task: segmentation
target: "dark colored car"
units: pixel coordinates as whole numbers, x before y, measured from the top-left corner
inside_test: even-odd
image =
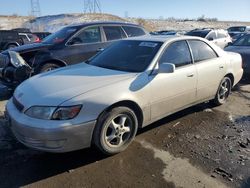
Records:
[[[79,63],[85,61],[96,54],[101,51],[115,41],[125,38],[146,35],[147,33],[142,27],[134,24],[113,22],[93,22],[78,25],[74,25],[63,28],[57,32],[52,34],[47,37],[40,43],[31,44],[22,46],[12,49],[12,51],[18,52],[27,64],[26,68],[15,67],[15,63],[9,61],[11,60],[8,50],[2,53],[2,59],[8,59],[3,62],[10,62],[6,64],[0,62],[0,76],[1,81],[8,85],[12,84],[16,86],[24,80],[33,75],[68,65]],[[16,72],[19,72],[18,76],[16,76]]]
[[[248,34],[246,34],[237,40],[229,46],[225,48],[225,51],[229,51],[239,53],[241,54],[243,61],[243,65],[244,73],[248,75],[250,75],[250,33]]]
[[[31,30],[18,28],[19,29],[7,30],[0,30],[0,51],[2,51],[17,47],[22,45],[32,43],[39,42],[38,37],[34,34],[33,34],[29,31]]]
[[[14,31],[4,30],[0,30],[0,51],[12,48],[18,46],[22,45],[24,43],[20,36],[19,36],[18,32]]]
[[[233,43],[235,41],[247,33],[250,32],[250,26],[234,26],[227,29],[227,30],[232,39]]]

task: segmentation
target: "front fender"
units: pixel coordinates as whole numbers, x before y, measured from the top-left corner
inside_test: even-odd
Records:
[[[85,122],[96,120],[102,112],[114,104],[118,103],[122,101],[131,101],[137,104],[141,108],[143,115],[144,119],[143,120],[144,124],[150,120],[150,97],[151,93],[150,91],[148,75],[144,73],[142,73],[133,78],[116,83],[93,90],[75,97],[61,104],[60,106],[69,106],[82,104],[83,106],[81,113],[79,115],[83,118],[82,121]]]

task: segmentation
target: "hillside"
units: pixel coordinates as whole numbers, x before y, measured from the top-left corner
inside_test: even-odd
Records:
[[[169,29],[170,30],[174,29],[179,30],[191,30],[191,29],[208,27],[215,28],[221,28],[225,29],[231,26],[236,25],[250,25],[250,22],[234,22],[226,21],[228,22],[222,21],[189,21],[170,19],[165,20],[161,19],[152,19],[130,18],[121,18],[117,16],[108,14],[61,14],[59,15],[52,15],[35,18],[30,17],[12,16],[0,16],[0,29],[9,29],[19,27],[24,27],[31,28],[32,31],[45,31],[54,32],[63,27],[67,25],[86,22],[95,21],[120,21],[136,23],[142,25],[150,31],[159,30],[165,30]]]

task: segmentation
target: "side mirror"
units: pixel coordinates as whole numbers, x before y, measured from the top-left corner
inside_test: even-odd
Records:
[[[159,64],[158,74],[159,73],[174,73],[175,69],[175,65],[170,63],[163,63]]]
[[[233,44],[233,42],[229,42],[228,45],[228,46],[232,46]]]
[[[209,41],[213,41],[215,39],[211,38],[208,38]]]
[[[81,44],[82,42],[83,41],[79,38],[77,37],[72,39],[70,39],[72,40],[68,42],[68,46],[69,45]]]

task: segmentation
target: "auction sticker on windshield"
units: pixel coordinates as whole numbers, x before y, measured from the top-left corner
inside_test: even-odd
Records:
[[[155,48],[158,44],[159,43],[149,42],[141,42],[139,45],[139,46],[144,47],[148,47]]]

